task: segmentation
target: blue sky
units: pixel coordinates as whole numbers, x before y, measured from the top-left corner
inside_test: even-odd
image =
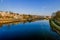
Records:
[[[21,14],[25,13],[23,14],[28,14],[41,15],[51,15],[52,13],[57,11],[60,10],[60,0],[0,0],[0,11],[9,11],[16,12]]]

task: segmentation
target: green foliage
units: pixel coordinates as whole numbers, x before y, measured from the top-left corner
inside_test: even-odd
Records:
[[[57,11],[56,14],[56,16],[60,18],[60,11]]]

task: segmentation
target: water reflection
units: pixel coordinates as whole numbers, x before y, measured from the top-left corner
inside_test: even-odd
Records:
[[[51,29],[54,33],[55,32],[60,35],[60,30],[59,30],[55,28],[51,27]]]
[[[49,21],[47,20],[41,20],[39,21],[34,22],[32,20],[30,24],[30,21],[24,22],[20,22],[10,23],[2,25],[2,28],[0,28],[0,39],[5,39],[3,38],[8,39],[6,38],[11,39],[12,38],[13,39],[17,39],[18,40],[19,39],[24,39],[24,38],[28,39],[26,38],[33,39],[31,38],[35,39],[39,39],[40,40],[41,39],[50,40],[48,39],[53,40],[58,39],[58,36],[60,39],[60,35],[59,37],[57,34],[50,30],[50,28]],[[28,22],[29,22],[29,23],[28,24]]]
[[[21,23],[24,24],[28,22],[31,23],[29,22],[33,22],[37,20],[30,20],[32,21],[28,21],[18,22],[6,23],[2,24],[4,23],[0,24],[0,28],[2,28],[5,24],[6,27],[10,28],[11,25],[16,25]]]

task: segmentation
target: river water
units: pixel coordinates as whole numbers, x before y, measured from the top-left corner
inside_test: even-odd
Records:
[[[26,40],[60,40],[60,35],[51,29],[50,24],[49,26],[49,21],[47,20],[38,20],[40,21],[30,22],[22,23],[8,24],[0,25],[0,40],[19,40],[17,39]]]

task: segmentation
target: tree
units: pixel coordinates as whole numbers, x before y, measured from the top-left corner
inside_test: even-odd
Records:
[[[56,14],[56,16],[60,18],[60,11],[57,11]]]

